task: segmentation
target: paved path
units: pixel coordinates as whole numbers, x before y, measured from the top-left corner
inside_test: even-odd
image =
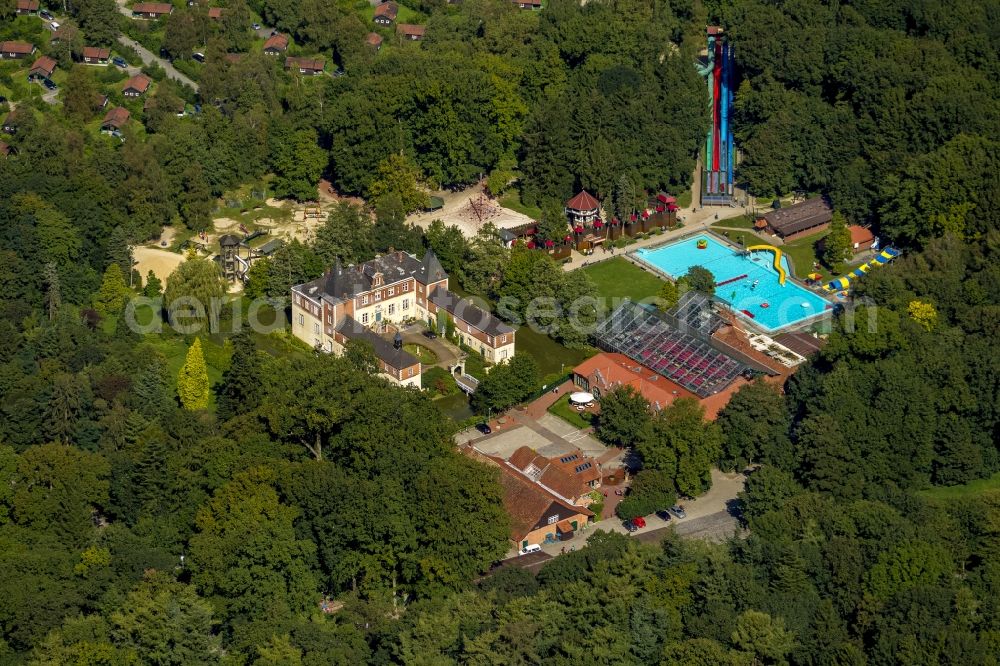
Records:
[[[159,57],[154,54],[137,42],[121,34],[118,38],[118,42],[135,50],[145,64],[155,63],[165,70],[167,77],[190,87],[196,92],[199,88],[198,84],[174,68],[172,64],[167,60]]]

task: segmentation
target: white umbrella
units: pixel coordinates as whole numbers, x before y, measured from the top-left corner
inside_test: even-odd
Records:
[[[575,403],[582,404],[586,404],[594,401],[594,397],[591,393],[587,392],[575,392],[570,395],[570,401]]]

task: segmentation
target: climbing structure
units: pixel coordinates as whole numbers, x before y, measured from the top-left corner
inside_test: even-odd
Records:
[[[722,28],[710,25],[707,29],[707,60],[698,67],[700,73],[707,81],[711,123],[707,136],[703,160],[701,198],[701,205],[729,205],[733,199],[734,150],[731,117],[733,102],[734,63],[732,46],[727,41]]]

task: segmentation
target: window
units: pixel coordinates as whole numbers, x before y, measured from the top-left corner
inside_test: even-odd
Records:
[[[304,315],[301,313],[299,313],[298,316],[298,321],[299,325],[304,325]]]
[[[499,341],[501,344],[505,344],[507,336],[505,335],[503,335],[499,337]]]
[[[503,360],[507,359],[508,355],[508,351],[507,350],[503,350],[502,349],[500,357],[502,361]]]
[[[365,295],[361,297],[361,304],[363,305],[367,305],[368,303],[368,297],[369,296]]]
[[[332,352],[332,342],[328,340],[325,344],[325,348],[327,352]]]
[[[409,290],[409,283],[407,282],[402,285],[402,291],[404,292],[408,292]]]
[[[488,344],[492,346],[494,344],[494,340],[493,336],[487,336],[488,338],[487,340]]]
[[[314,334],[319,334],[320,332],[320,327],[319,323],[314,323]]]
[[[408,369],[408,376],[411,377],[414,375],[414,370],[412,367]]]
[[[391,296],[390,297],[394,295],[394,287],[389,287],[387,290],[387,296]]]
[[[404,298],[402,302],[402,310],[408,310],[409,306],[409,299]]]
[[[395,313],[395,304],[391,302],[388,306],[388,314],[391,315]]]
[[[556,514],[552,516],[549,516],[547,520],[547,524],[554,524],[558,522],[559,518],[558,514]]]
[[[382,292],[377,290],[374,294],[374,300],[379,302],[382,298]]]
[[[362,316],[362,323],[366,325],[368,324],[369,320],[369,314],[367,313],[363,313]]]

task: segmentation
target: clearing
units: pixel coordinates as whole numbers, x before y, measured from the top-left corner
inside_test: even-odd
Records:
[[[604,299],[625,298],[638,302],[658,294],[664,283],[662,279],[634,265],[622,257],[617,257],[580,269],[596,284],[598,296]]]
[[[472,238],[485,223],[490,222],[498,228],[511,228],[534,222],[531,216],[503,207],[496,199],[486,195],[483,182],[457,192],[448,191],[432,192],[431,195],[440,197],[444,203],[442,208],[432,211],[413,213],[407,217],[407,221],[423,228],[427,227],[435,220],[440,220],[448,226],[457,226],[466,237]]]
[[[918,492],[923,498],[950,501],[973,498],[987,491],[1000,490],[1000,471],[985,479],[976,479],[961,485],[936,487]]]

